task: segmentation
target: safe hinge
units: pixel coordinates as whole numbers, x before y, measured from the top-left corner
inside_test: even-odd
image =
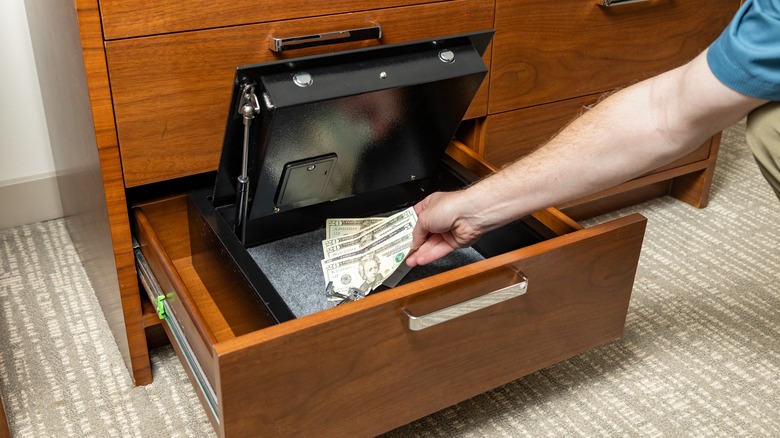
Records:
[[[241,97],[237,109],[238,113],[246,118],[248,114],[252,119],[261,109],[256,93],[255,95],[255,83],[246,83],[242,85]]]
[[[238,108],[238,112],[243,118],[244,129],[243,138],[243,144],[241,172],[237,179],[236,196],[236,216],[234,232],[236,233],[242,244],[245,244],[246,232],[246,224],[249,200],[249,184],[250,184],[248,172],[250,129],[252,121],[261,108],[255,92],[255,83],[246,83],[242,86],[241,97]]]

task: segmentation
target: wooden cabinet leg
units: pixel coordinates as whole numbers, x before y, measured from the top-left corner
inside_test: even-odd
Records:
[[[703,208],[707,206],[709,199],[710,189],[714,173],[717,155],[721,138],[721,132],[711,138],[710,153],[707,162],[707,167],[700,171],[674,178],[668,194],[697,208]]]

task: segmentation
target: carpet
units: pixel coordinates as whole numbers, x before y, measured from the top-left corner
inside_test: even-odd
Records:
[[[646,436],[651,437],[700,436],[780,436],[780,256],[780,204],[761,176],[744,142],[744,123],[724,131],[709,207],[700,211],[667,196],[587,221],[586,226],[637,211],[649,220],[623,338],[542,370],[387,433],[386,437]],[[13,437],[211,437],[215,435],[171,347],[152,350],[153,384],[143,387],[134,387],[61,219],[0,231],[0,387]]]

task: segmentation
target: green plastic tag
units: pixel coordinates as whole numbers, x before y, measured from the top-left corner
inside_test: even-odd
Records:
[[[164,320],[166,315],[165,308],[163,302],[164,302],[166,298],[164,295],[161,295],[157,297],[157,306],[156,308],[159,319]]]

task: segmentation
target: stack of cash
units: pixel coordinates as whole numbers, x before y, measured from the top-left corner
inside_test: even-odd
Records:
[[[406,267],[404,261],[410,250],[412,241],[412,232],[417,221],[415,210],[411,207],[387,218],[337,219],[327,219],[326,224],[326,239],[322,242],[324,257],[321,263],[326,283],[336,296],[353,296],[356,288],[364,296],[387,281],[400,266]]]

